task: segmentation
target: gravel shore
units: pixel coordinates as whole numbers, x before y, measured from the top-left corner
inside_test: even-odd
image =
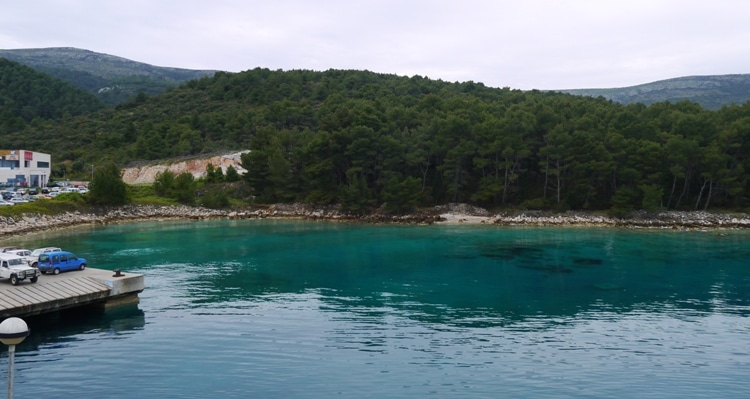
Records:
[[[103,209],[90,213],[73,212],[54,215],[26,214],[20,217],[0,217],[0,236],[6,237],[89,224],[104,224],[133,221],[180,219],[202,220],[209,219],[282,218],[295,218],[313,220],[332,220],[371,223],[442,224],[490,224],[508,226],[588,226],[675,229],[750,228],[750,216],[743,214],[732,215],[703,212],[637,212],[626,218],[613,218],[592,213],[570,212],[555,214],[535,211],[494,214],[484,209],[461,204],[453,204],[436,207],[419,213],[401,216],[381,214],[359,215],[343,214],[335,208],[311,207],[298,204],[280,204],[261,208],[250,208],[243,210],[216,210],[204,208],[183,206],[127,206]]]

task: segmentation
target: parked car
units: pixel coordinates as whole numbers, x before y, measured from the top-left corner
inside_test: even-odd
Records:
[[[86,259],[82,258],[78,258],[75,254],[67,251],[52,251],[39,255],[37,267],[43,274],[50,272],[56,275],[61,272],[73,270],[84,270],[86,266]]]
[[[37,248],[32,251],[30,256],[34,258],[31,265],[33,267],[38,267],[38,260],[39,256],[45,253],[57,251],[62,251],[62,249],[58,247],[40,247],[42,248]]]
[[[37,262],[38,258],[37,256],[32,256],[32,251],[25,249],[20,248],[18,249],[14,249],[3,251],[6,253],[12,254],[18,256],[23,259],[29,266],[36,267]]]
[[[9,279],[12,285],[16,285],[27,278],[29,279],[31,283],[35,283],[38,279],[40,275],[40,271],[38,269],[30,267],[23,258],[7,253],[0,253],[0,278],[5,278]]]
[[[12,250],[21,249],[21,247],[17,246],[3,246],[1,247],[0,248],[0,253],[2,253],[7,252]]]
[[[67,186],[69,187],[65,187],[59,192],[62,193],[79,193],[79,189],[75,187],[71,186]]]
[[[16,205],[12,202],[10,202],[3,199],[0,199],[0,206],[11,206]]]
[[[62,249],[58,247],[40,247],[42,248],[37,248],[32,251],[31,255],[37,257],[42,254],[44,253],[56,251],[62,251]],[[15,248],[18,249],[18,247]]]

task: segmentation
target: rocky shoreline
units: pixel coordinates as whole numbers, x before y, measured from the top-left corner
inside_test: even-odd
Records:
[[[183,206],[126,206],[114,208],[102,208],[90,213],[71,212],[54,215],[26,214],[19,217],[0,217],[0,236],[5,237],[91,224],[105,224],[134,221],[180,219],[195,220],[223,219],[292,218],[316,220],[346,221],[368,223],[435,224],[488,224],[504,226],[568,226],[650,228],[661,229],[713,229],[717,228],[738,229],[750,228],[750,216],[743,214],[734,215],[703,212],[637,212],[626,218],[613,218],[594,213],[568,212],[555,214],[535,211],[493,214],[484,209],[461,204],[451,204],[432,208],[410,215],[391,215],[380,213],[365,215],[354,215],[343,213],[333,207],[314,207],[297,204],[279,204],[266,207],[250,208],[243,210],[220,210]]]

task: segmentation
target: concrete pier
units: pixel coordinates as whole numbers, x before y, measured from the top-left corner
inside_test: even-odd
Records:
[[[80,271],[74,271],[64,272],[58,275],[42,275],[36,283],[31,283],[28,279],[20,282],[17,286],[11,285],[9,279],[0,279],[0,320],[9,317],[26,317],[48,313],[76,307],[99,304],[103,306],[111,306],[115,304],[132,303],[138,301],[138,294],[144,290],[144,277],[140,274],[121,272],[119,276],[113,271],[90,268]]]

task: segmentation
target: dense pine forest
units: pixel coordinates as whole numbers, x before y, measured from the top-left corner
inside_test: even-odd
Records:
[[[108,105],[117,105],[142,92],[148,95],[158,95],[170,88],[190,80],[213,75],[215,71],[205,70],[195,70],[155,66],[111,55],[70,47],[58,47],[56,48],[40,48],[5,50],[0,49],[0,57],[25,65],[45,74],[71,84],[90,93]]]
[[[251,149],[243,158],[244,180],[255,203],[298,202],[339,205],[350,212],[368,212],[376,208],[405,213],[419,207],[454,202],[464,202],[494,209],[509,208],[566,210],[608,210],[618,213],[639,209],[654,210],[745,210],[749,204],[746,171],[750,163],[750,102],[709,111],[690,101],[623,105],[606,100],[560,93],[491,88],[475,82],[451,83],[418,76],[405,77],[360,71],[274,71],[259,68],[240,73],[222,73],[189,82],[158,96],[140,95],[119,106],[77,116],[70,114],[23,124],[8,124],[4,113],[0,122],[2,147],[24,148],[53,153],[53,163],[68,173],[85,173],[87,165],[111,160],[122,166],[133,162],[177,158],[211,153]]]
[[[37,72],[31,68],[0,58],[0,135],[10,132],[20,130],[35,121],[54,120],[72,116],[85,114],[105,108],[105,104],[95,97],[71,85]]]

